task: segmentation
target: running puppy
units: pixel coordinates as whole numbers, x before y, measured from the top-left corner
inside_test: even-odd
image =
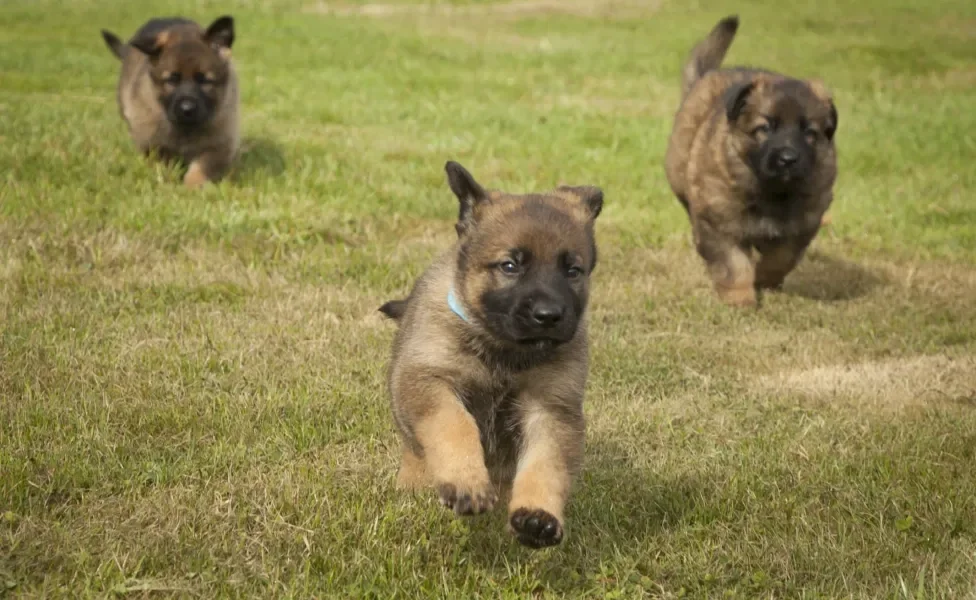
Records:
[[[546,193],[520,195],[485,189],[459,163],[447,162],[448,183],[460,202],[456,245],[439,257],[418,280],[407,299],[388,302],[379,310],[399,322],[388,377],[394,419],[403,445],[398,481],[399,488],[434,487],[442,503],[461,516],[491,511],[501,492],[509,491],[508,528],[522,544],[536,548],[559,544],[564,534],[564,507],[582,460],[584,443],[583,397],[589,363],[585,315],[591,274],[597,260],[593,225],[603,205],[603,192],[595,187],[561,187]]]
[[[697,250],[706,263],[719,297],[729,305],[756,306],[758,289],[779,288],[815,236],[833,197],[832,189],[836,176],[836,154],[833,142],[839,118],[830,94],[821,82],[799,80],[765,70],[742,68],[718,69],[738,29],[738,18],[733,16],[720,21],[709,35],[692,50],[683,72],[682,103],[676,116],[666,156],[666,172],[671,188],[689,214]]]
[[[182,18],[152,19],[140,28],[126,45],[112,32],[102,30],[102,36],[112,53],[122,61],[117,97],[120,111],[139,150],[145,154],[154,153],[163,160],[178,159],[188,166],[183,182],[189,187],[197,187],[208,181],[217,181],[226,174],[237,154],[239,143],[238,84],[230,54],[235,35],[233,20],[229,15],[217,19],[205,30],[192,21]]]

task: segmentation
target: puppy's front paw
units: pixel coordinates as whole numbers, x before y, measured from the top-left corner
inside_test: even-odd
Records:
[[[203,168],[199,162],[193,162],[190,166],[183,179],[185,187],[193,189],[195,188],[199,188],[208,183],[208,178]]]
[[[560,543],[563,537],[563,527],[557,518],[544,510],[536,509],[519,508],[510,514],[509,526],[511,530],[521,544],[533,548],[542,548],[556,545]]]
[[[441,504],[451,509],[458,515],[475,515],[491,510],[497,501],[497,494],[490,484],[468,488],[449,483],[438,484],[437,489]]]

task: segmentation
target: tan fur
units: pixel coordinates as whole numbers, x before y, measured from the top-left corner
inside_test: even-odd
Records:
[[[240,142],[239,123],[239,96],[237,76],[227,48],[215,50],[201,39],[205,31],[194,23],[174,25],[155,36],[156,44],[162,49],[158,57],[151,58],[129,45],[122,54],[122,68],[117,90],[117,96],[120,112],[128,127],[132,140],[141,152],[166,160],[178,159],[188,167],[184,180],[186,187],[198,187],[206,183],[220,180],[229,170],[238,152]],[[182,132],[173,126],[159,100],[160,94],[169,90],[163,76],[175,72],[185,72],[185,76],[192,77],[197,68],[211,76],[217,71],[225,75],[220,82],[207,88],[216,99],[216,107],[212,118],[190,134]],[[189,41],[196,49],[188,55],[185,50]],[[154,70],[159,77],[156,82],[152,76]]]
[[[567,187],[542,195],[516,196],[494,191],[472,209],[471,219],[458,227],[464,230],[455,246],[440,256],[417,282],[407,300],[386,313],[399,322],[389,374],[393,414],[403,443],[403,456],[397,484],[406,489],[434,485],[443,502],[460,514],[475,514],[492,508],[500,492],[511,489],[509,529],[524,543],[533,547],[558,543],[563,534],[564,508],[582,460],[584,431],[582,404],[588,364],[585,313],[571,341],[553,347],[545,361],[518,360],[518,348],[507,349],[484,325],[483,294],[502,285],[495,270],[482,267],[512,247],[529,247],[540,261],[567,248],[582,253],[586,261],[593,260],[593,217],[579,196]],[[541,223],[527,207],[527,197],[556,209],[565,219]],[[541,519],[552,524],[551,536],[540,540],[525,532]],[[469,321],[462,320],[448,305],[447,297],[453,288]]]
[[[453,486],[453,492],[459,496],[469,495],[475,503],[471,510],[476,514],[493,508],[496,497],[486,466],[478,425],[460,402],[449,386],[435,379],[404,383],[403,397],[413,399],[423,399],[425,403],[414,421],[413,433],[424,454],[424,469],[435,486]]]
[[[400,469],[399,467],[396,483],[397,488],[403,490],[416,490],[430,486],[433,482],[429,474],[427,473],[425,460],[415,454],[403,443]]]
[[[749,164],[749,153],[765,140],[762,133],[749,134],[764,123],[764,116],[775,116],[784,94],[791,94],[793,79],[768,71],[718,68],[739,23],[734,17],[722,21],[693,51],[685,68],[684,98],[675,118],[665,161],[665,170],[673,192],[688,211],[696,247],[704,259],[718,295],[727,304],[754,307],[757,303],[755,288],[777,288],[794,267],[817,232],[832,200],[832,187],[836,174],[836,156],[832,140],[818,145],[815,165],[801,194],[791,197],[787,204],[789,212],[765,210],[759,180]],[[816,101],[799,100],[811,122],[824,122],[832,106],[830,94],[820,81],[795,83],[806,86]],[[726,91],[745,82],[755,83],[739,121],[733,125],[727,116]],[[758,272],[752,255],[759,254]]]
[[[511,515],[520,509],[536,510],[541,509],[553,515],[561,524],[564,520],[563,510],[569,496],[573,477],[582,464],[584,430],[582,419],[560,419],[561,410],[555,411],[548,407],[549,397],[576,396],[575,386],[585,386],[585,379],[571,379],[565,382],[557,379],[564,375],[560,369],[542,370],[524,378],[522,401],[520,405],[521,421],[524,428],[524,450],[519,459],[508,511]]]
[[[201,161],[194,161],[188,169],[184,177],[184,186],[191,188],[199,187],[209,181]]]

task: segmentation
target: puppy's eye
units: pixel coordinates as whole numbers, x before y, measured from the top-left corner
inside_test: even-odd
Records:
[[[503,273],[510,275],[517,274],[519,271],[519,266],[515,262],[510,260],[502,261],[498,266]]]
[[[566,277],[570,279],[575,279],[583,275],[583,269],[574,266],[567,269],[566,273]]]
[[[181,80],[181,73],[171,73],[163,80],[167,83],[174,85],[178,85]]]
[[[204,73],[195,73],[194,77],[195,83],[202,85],[213,84],[214,80],[210,78]]]
[[[812,142],[816,140],[819,132],[815,128],[809,127],[804,130],[804,134],[808,141]]]
[[[767,135],[770,131],[770,126],[767,124],[762,124],[755,127],[752,132],[752,135],[756,136],[761,135]]]

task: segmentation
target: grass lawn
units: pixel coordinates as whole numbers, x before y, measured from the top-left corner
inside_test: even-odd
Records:
[[[302,0],[34,1],[0,3],[0,590],[11,597],[417,597],[976,598],[976,3],[966,0],[825,0],[784,4],[767,0],[572,0],[433,3]],[[375,311],[383,301],[402,295],[433,256],[452,242],[456,202],[442,172],[447,159],[459,160],[486,186],[529,192],[565,183],[600,185],[607,198],[597,227],[602,259],[593,281],[586,462],[568,513],[568,538],[545,552],[524,549],[504,532],[504,510],[470,520],[455,520],[430,494],[402,495],[392,487],[399,454],[383,380],[394,327]],[[824,78],[837,95],[839,172],[831,223],[780,294],[767,295],[762,310],[742,313],[718,305],[693,248],[685,214],[667,188],[662,163],[684,56],[718,19],[733,11],[743,20],[728,60]],[[181,188],[177,171],[144,162],[131,146],[113,98],[118,66],[98,35],[103,26],[127,38],[149,16],[180,14],[207,22],[226,12],[236,16],[245,152],[232,180],[194,193]]]

